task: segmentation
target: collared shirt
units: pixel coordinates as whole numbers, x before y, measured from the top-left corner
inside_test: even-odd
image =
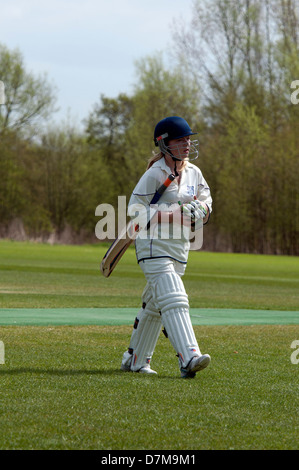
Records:
[[[162,211],[167,211],[170,207],[174,208],[174,205],[186,203],[194,199],[194,196],[208,206],[210,213],[212,212],[212,200],[209,187],[202,174],[201,170],[196,166],[189,162],[181,173],[181,179],[179,184],[175,179],[163,194],[155,207],[150,206],[151,201],[156,191],[163,183],[171,172],[163,157],[150,167],[142,176],[134,189],[129,202],[128,213],[132,218],[136,217],[136,205],[141,205],[145,209],[147,220],[151,219],[156,210]],[[163,224],[157,224],[147,231],[142,231],[135,240],[136,254],[138,262],[146,259],[166,257],[172,258],[183,263],[187,262],[190,245],[189,235],[183,230],[178,238],[176,230],[169,224],[163,228]]]

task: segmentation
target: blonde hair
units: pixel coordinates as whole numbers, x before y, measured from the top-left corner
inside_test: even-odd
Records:
[[[148,164],[146,169],[148,169],[157,161],[158,161],[164,157],[164,153],[163,155],[162,152],[157,153],[153,152],[151,157],[148,161]]]
[[[148,164],[146,169],[149,169],[155,162],[160,160],[160,159],[164,158],[165,155],[161,152],[157,153],[153,152],[152,157],[148,160]],[[184,161],[182,167],[177,171],[183,171],[183,170],[186,166],[187,165],[187,161]]]

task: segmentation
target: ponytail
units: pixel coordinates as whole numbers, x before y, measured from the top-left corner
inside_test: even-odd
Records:
[[[149,169],[155,162],[160,160],[160,159],[164,157],[164,156],[161,152],[159,153],[158,154],[153,152],[153,155],[152,156],[148,161],[147,169]]]

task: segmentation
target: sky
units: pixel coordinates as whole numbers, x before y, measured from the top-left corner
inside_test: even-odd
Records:
[[[47,74],[48,81],[55,86],[56,104],[59,109],[53,116],[54,121],[63,121],[69,119],[80,126],[102,94],[108,97],[115,97],[120,93],[131,94],[136,81],[135,70],[135,61],[160,52],[167,53],[171,47],[174,23],[181,20],[188,23],[191,17],[193,0],[36,0],[0,0],[0,42],[11,50],[18,48],[22,54],[26,70],[37,76]]]

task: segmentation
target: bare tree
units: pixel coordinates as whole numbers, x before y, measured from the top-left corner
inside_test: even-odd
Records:
[[[5,87],[5,99],[3,104],[0,103],[0,134],[7,130],[15,130],[32,131],[34,125],[40,124],[42,120],[47,118],[54,109],[54,104],[55,100],[53,90],[53,86],[49,84],[45,76],[36,78],[30,73],[26,71],[21,53],[17,50],[11,51],[5,46],[0,44],[0,78]]]

